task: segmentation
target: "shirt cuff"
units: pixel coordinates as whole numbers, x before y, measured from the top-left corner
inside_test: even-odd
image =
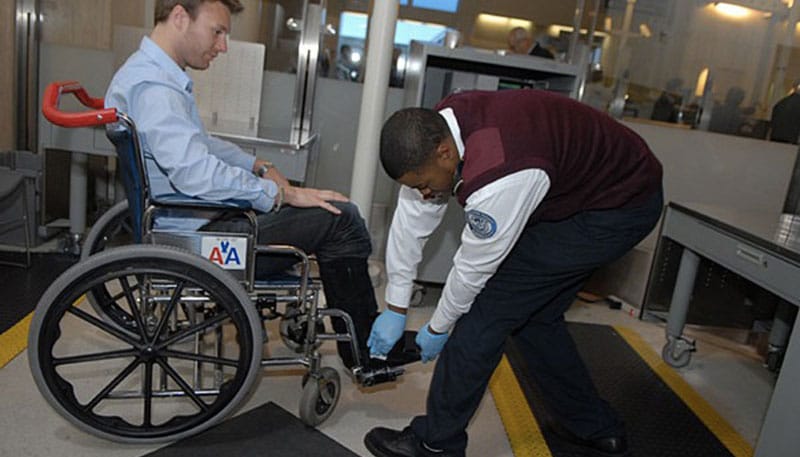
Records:
[[[389,283],[386,287],[385,294],[385,300],[387,303],[397,307],[407,309],[409,305],[412,293],[412,288]]]
[[[254,209],[264,212],[269,212],[272,208],[274,206],[275,200],[278,194],[278,187],[276,183],[267,179],[259,179],[259,183],[262,187],[263,191],[252,204]]]
[[[455,324],[455,321],[451,321],[439,312],[439,308],[437,305],[437,309],[434,312],[429,322],[429,326],[430,326],[432,330],[438,333],[449,333],[452,328]]]

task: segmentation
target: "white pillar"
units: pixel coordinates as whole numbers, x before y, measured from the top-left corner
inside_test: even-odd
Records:
[[[399,0],[375,0],[370,20],[367,57],[356,143],[350,194],[350,198],[358,207],[367,224],[369,224],[377,169],[380,131],[384,118],[390,71],[392,63],[393,42],[399,7]]]

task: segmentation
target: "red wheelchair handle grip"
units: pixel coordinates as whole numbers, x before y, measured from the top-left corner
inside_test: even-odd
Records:
[[[77,81],[57,81],[49,84],[45,89],[42,106],[43,115],[52,123],[63,127],[91,127],[116,122],[118,118],[116,108],[104,108],[104,99],[91,97]],[[82,104],[91,110],[80,112],[67,112],[59,110],[60,95],[72,93]]]

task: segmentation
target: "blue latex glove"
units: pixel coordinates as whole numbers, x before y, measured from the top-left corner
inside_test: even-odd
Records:
[[[419,330],[415,340],[421,349],[421,360],[423,363],[434,360],[442,350],[449,336],[447,333],[439,334],[435,334],[431,332],[429,324],[427,324]]]
[[[387,309],[378,316],[373,324],[367,344],[370,349],[371,356],[379,358],[385,358],[388,353],[404,333],[406,320],[406,315]]]

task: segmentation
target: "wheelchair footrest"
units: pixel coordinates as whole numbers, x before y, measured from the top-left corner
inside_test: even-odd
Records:
[[[401,375],[405,372],[404,366],[411,363],[417,362],[421,359],[419,346],[416,345],[415,339],[417,332],[413,331],[405,331],[403,336],[394,346],[385,359],[369,358],[365,367],[356,372],[356,379],[358,383],[364,386],[371,386],[382,383],[395,381]]]
[[[363,369],[356,372],[356,379],[359,384],[363,386],[368,387],[387,382],[393,382],[406,371],[403,367],[399,367],[383,366],[385,367],[363,370]]]

